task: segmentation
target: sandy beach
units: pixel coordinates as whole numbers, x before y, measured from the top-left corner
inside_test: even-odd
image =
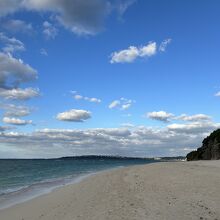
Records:
[[[190,219],[194,220],[203,219],[207,219],[220,220],[220,161],[198,161],[196,162],[170,162],[128,167],[112,171],[104,172],[87,178],[78,183],[60,188],[50,193],[31,200],[0,211],[0,220],[6,220],[71,220],[123,220],[147,219],[151,220],[162,219],[173,220]]]

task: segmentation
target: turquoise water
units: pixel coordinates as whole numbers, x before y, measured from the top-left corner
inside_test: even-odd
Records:
[[[20,201],[25,201],[30,198],[36,197],[38,195],[46,193],[57,187],[71,183],[78,180],[83,177],[105,170],[122,167],[133,165],[145,164],[155,162],[154,160],[148,159],[122,159],[118,158],[114,159],[104,158],[82,158],[78,159],[69,159],[27,160],[9,159],[11,160],[0,160],[0,208],[4,208],[17,203]]]

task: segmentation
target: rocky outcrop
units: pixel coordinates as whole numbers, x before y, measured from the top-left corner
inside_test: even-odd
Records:
[[[202,146],[195,151],[190,152],[187,156],[186,155],[188,161],[195,160],[216,160],[220,159],[220,129],[218,129],[210,134],[210,135],[203,140],[202,145]]]

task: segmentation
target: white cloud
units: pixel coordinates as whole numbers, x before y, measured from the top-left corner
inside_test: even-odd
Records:
[[[5,156],[30,157],[56,157],[72,155],[74,151],[74,155],[97,154],[119,155],[128,156],[139,156],[144,157],[167,156],[186,155],[186,153],[200,146],[203,139],[205,137],[212,131],[220,126],[220,124],[212,122],[208,123],[193,123],[182,125],[170,125],[163,129],[141,126],[143,127],[119,128],[111,128],[79,129],[44,129],[35,131],[31,133],[8,132],[0,133],[1,145],[10,147],[10,153]],[[18,155],[21,149],[22,149],[23,155]],[[0,155],[2,153],[0,147]]]
[[[35,32],[34,31],[31,23],[26,23],[25,21],[16,19],[10,19],[12,20],[8,20],[4,21],[6,20],[2,21],[5,23],[2,24],[3,28],[10,32],[14,33],[17,32],[29,33],[28,34]]]
[[[193,121],[194,122],[207,121],[211,121],[212,118],[208,115],[204,114],[198,114],[192,115],[182,114],[178,116],[173,115],[175,114],[164,112],[166,111],[153,111],[155,112],[150,112],[146,114],[147,117],[151,119],[166,122],[170,122],[172,120],[189,121],[189,122]]]
[[[13,37],[14,38],[10,38],[3,33],[0,32],[0,41],[1,41],[6,45],[3,47],[3,51],[7,53],[12,53],[18,51],[24,51],[25,49],[24,44],[19,40]]]
[[[39,91],[38,89],[28,88],[23,89],[19,88],[7,89],[0,88],[0,96],[6,99],[17,100],[27,100],[32,98],[35,97],[39,96]]]
[[[190,115],[183,114],[174,118],[177,120],[190,121],[204,121],[211,120],[211,117],[207,115],[203,114],[200,114]]]
[[[19,10],[25,9],[25,10],[42,12],[40,11],[48,12],[53,15],[60,24],[66,28],[79,35],[93,35],[103,30],[103,24],[106,17],[113,11],[118,11],[122,15],[133,2],[130,0],[121,0],[119,5],[118,1],[98,0],[89,0],[85,1],[73,0],[0,0],[0,16],[4,16]]]
[[[171,119],[172,119],[174,115],[172,113],[168,113],[164,111],[153,111],[155,112],[151,112],[147,113],[147,117],[151,119],[160,121],[167,122]]]
[[[22,101],[27,100],[31,98],[39,96],[39,90],[31,88],[19,88],[20,84],[31,81],[37,78],[37,71],[27,64],[26,64],[20,59],[14,58],[11,54],[7,54],[0,52],[0,96],[6,100],[17,100]],[[31,113],[31,109],[27,107],[23,106],[17,106],[13,104],[5,104],[1,103],[0,108],[5,109],[3,121],[5,123],[16,125],[21,125],[32,124],[32,121],[28,120],[23,120],[15,117],[20,117],[29,115]],[[10,41],[16,42],[17,40],[13,38],[9,38]]]
[[[76,100],[80,100],[84,98],[83,96],[77,94],[77,95],[74,96],[75,101]]]
[[[122,98],[119,99],[121,100],[115,100],[110,103],[108,107],[110,109],[117,108],[121,110],[126,110],[130,108],[135,101],[130,99]]]
[[[90,102],[97,103],[101,103],[101,100],[97,98],[94,98],[84,97],[84,99]]]
[[[30,120],[24,120],[17,118],[15,118],[3,117],[2,121],[5,123],[15,125],[23,125],[32,124],[32,121]]]
[[[182,133],[194,135],[200,133],[207,133],[216,129],[220,127],[220,123],[214,123],[211,121],[204,121],[206,122],[201,121],[199,122],[193,122],[185,124],[171,124],[166,127],[171,131],[173,131],[177,133],[184,134]]]
[[[171,43],[172,39],[168,38],[169,39],[165,39],[164,42],[163,40],[159,47],[159,51],[161,52],[165,52],[168,45]]]
[[[70,110],[65,112],[63,112],[58,114],[56,118],[59,120],[63,121],[76,122],[83,122],[88,119],[91,118],[91,112],[83,110],[73,109]]]
[[[126,63],[124,62],[130,63],[134,61],[139,55],[139,51],[137,47],[131,46],[127,49],[116,52],[114,52],[111,54],[111,58],[110,63]]]
[[[37,71],[27,64],[24,63],[21,59],[17,59],[12,56],[11,55],[0,52],[0,88],[17,87],[20,83],[24,82],[28,82],[37,78]],[[10,81],[10,83],[7,82]]]
[[[127,49],[115,52],[112,53],[110,63],[131,63],[135,61],[138,58],[150,57],[156,54],[157,52],[157,50],[164,52],[167,46],[170,41],[168,40],[164,40],[161,44],[158,50],[157,46],[157,43],[155,42],[149,42],[147,45],[139,47],[131,46]]]
[[[131,103],[125,103],[127,104],[123,104],[121,107],[122,110],[126,110],[130,108],[131,107]]]
[[[115,100],[111,102],[108,107],[111,109],[112,109],[120,105],[120,101],[119,100]]]
[[[33,110],[33,109],[26,106],[11,104],[4,103],[0,103],[0,109],[3,109],[5,111],[4,114],[5,117],[21,117],[30,115]]]
[[[94,103],[101,103],[101,99],[96,98],[92,97],[93,98],[84,96],[77,94],[77,92],[75,91],[70,92],[74,94],[76,94],[72,97],[76,100],[83,100],[88,101]]]
[[[46,21],[44,21],[43,26],[43,33],[47,39],[54,39],[58,33],[58,32],[57,28],[53,26],[50,22]]]
[[[151,42],[147,44],[147,45],[140,48],[139,49],[139,56],[142,57],[149,57],[155,55],[157,51],[157,46],[156,42]]]

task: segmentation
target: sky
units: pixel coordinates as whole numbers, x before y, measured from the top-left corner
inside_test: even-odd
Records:
[[[200,146],[204,137],[220,126],[219,108],[220,104],[220,45],[219,41],[220,37],[220,1],[213,0],[103,0],[0,0],[0,158],[49,158],[80,155],[110,155],[152,157],[185,155]]]

